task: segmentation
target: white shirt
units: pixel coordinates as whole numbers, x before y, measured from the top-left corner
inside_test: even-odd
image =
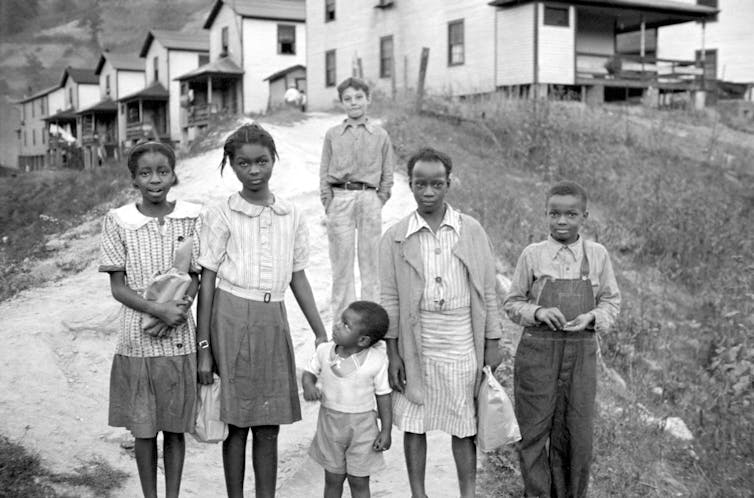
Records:
[[[363,362],[357,369],[344,377],[340,377],[334,373],[331,367],[333,359],[338,357],[334,353],[335,343],[331,342],[320,344],[305,370],[318,377],[318,385],[322,392],[322,405],[327,408],[344,413],[359,413],[368,412],[376,409],[376,395],[384,395],[392,393],[388,381],[388,360],[385,348],[384,342],[380,342],[367,349]]]

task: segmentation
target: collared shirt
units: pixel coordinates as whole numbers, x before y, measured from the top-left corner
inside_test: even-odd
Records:
[[[99,271],[104,272],[124,271],[126,286],[142,295],[156,274],[165,272],[173,266],[175,249],[188,237],[193,237],[193,250],[190,269],[198,273],[201,269],[197,262],[199,253],[200,205],[177,200],[173,211],[165,217],[162,224],[155,218],[143,215],[133,203],[109,211],[104,219],[102,232]],[[115,354],[140,357],[175,356],[195,353],[195,326],[193,317],[190,313],[186,323],[172,330],[168,337],[158,338],[142,332],[142,312],[123,306],[121,310],[119,338]]]
[[[409,219],[406,237],[414,236],[419,239],[425,279],[425,285],[419,310],[428,311],[444,311],[470,307],[471,298],[468,275],[465,266],[453,253],[453,249],[458,241],[461,228],[460,214],[449,205],[447,204],[441,225],[435,234],[424,219],[416,210]]]
[[[282,295],[290,284],[292,273],[304,269],[308,261],[309,252],[308,231],[299,211],[290,203],[276,196],[273,204],[266,206],[252,204],[242,198],[238,192],[218,205],[212,206],[203,213],[200,256],[198,262],[203,267],[216,272],[220,282],[239,288],[239,292],[229,291],[241,297],[246,297],[240,290],[244,289],[268,292],[274,295]]]
[[[534,318],[534,313],[539,307],[536,303],[546,280],[545,276],[558,279],[576,279],[580,277],[584,245],[581,238],[569,245],[561,244],[549,236],[547,240],[527,246],[520,256],[511,281],[511,286],[504,303],[504,309],[513,321],[524,326],[532,326],[538,323]],[[620,310],[620,294],[607,250],[599,243],[587,241],[585,246],[589,263],[589,276],[595,296],[596,306],[593,311],[595,315],[595,330],[600,331],[608,330],[614,323]]]
[[[326,206],[333,194],[331,185],[348,181],[365,183],[377,189],[378,196],[385,202],[390,197],[395,163],[391,141],[386,131],[365,118],[357,121],[347,119],[327,131],[324,141],[320,169],[320,190],[322,203]]]

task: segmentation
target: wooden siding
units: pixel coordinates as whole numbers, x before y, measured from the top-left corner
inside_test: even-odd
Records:
[[[240,67],[243,67],[241,40],[240,36],[241,18],[234,13],[227,5],[223,4],[214,20],[210,30],[210,60],[213,61],[219,59],[222,51],[222,27],[228,27],[228,57]]]
[[[534,71],[534,4],[526,4],[517,7],[497,11],[497,77],[496,82],[498,86],[528,84],[532,82]]]
[[[548,3],[546,5],[561,6],[569,8],[569,27],[544,25],[544,12],[545,4],[540,2],[538,20],[538,65],[539,73],[537,82],[545,84],[575,84],[574,60],[575,38],[574,34],[575,24],[575,8],[564,4],[560,5]]]

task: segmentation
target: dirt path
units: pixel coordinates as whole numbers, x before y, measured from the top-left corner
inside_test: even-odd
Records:
[[[96,272],[96,262],[92,261],[83,272],[50,285],[28,291],[0,305],[3,326],[0,330],[0,386],[0,419],[4,420],[3,433],[36,451],[53,470],[68,471],[97,456],[132,476],[114,496],[129,497],[141,496],[133,457],[119,445],[129,438],[126,430],[107,427],[108,375],[117,336],[117,305],[110,295],[106,276]],[[318,192],[318,168],[321,144],[326,129],[338,121],[339,116],[312,114],[308,120],[289,126],[268,126],[276,141],[281,158],[273,173],[272,186],[276,193],[293,201],[303,209],[309,222],[311,257],[307,273],[326,325],[331,323],[329,308],[330,271],[325,230],[322,224]],[[315,428],[318,404],[302,400],[303,421],[282,428],[279,447],[279,497],[321,496],[322,471],[307,458],[306,452]],[[219,148],[180,162],[177,169],[181,182],[174,190],[175,197],[204,203],[221,199],[237,189],[238,184],[231,171],[221,178],[217,169],[222,154]],[[188,437],[182,496],[205,497],[224,496],[224,484],[219,445],[203,445]],[[457,486],[448,437],[436,434],[429,437],[428,494],[434,497],[457,496]],[[393,447],[386,455],[388,469],[373,477],[373,496],[404,496],[409,494],[402,452],[402,435],[393,431]],[[298,366],[304,365],[313,351],[313,336],[289,292],[287,304]],[[414,208],[404,175],[397,175],[393,196],[384,209],[384,226],[388,226]],[[95,234],[78,243],[90,250],[81,252],[91,259],[99,239]],[[247,496],[253,496],[253,476],[249,465],[246,484]]]

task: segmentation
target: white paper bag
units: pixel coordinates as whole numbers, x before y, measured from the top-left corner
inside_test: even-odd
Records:
[[[200,442],[211,443],[215,443],[223,441],[228,435],[227,423],[220,421],[220,404],[221,380],[219,376],[214,374],[214,383],[209,385],[200,384],[198,388],[198,393],[195,428],[193,434],[196,440]]]
[[[489,366],[485,366],[483,370],[483,378],[477,401],[477,445],[479,449],[486,452],[495,450],[501,446],[514,443],[521,439],[519,427],[514,412],[512,403],[501,385],[495,378]]]

